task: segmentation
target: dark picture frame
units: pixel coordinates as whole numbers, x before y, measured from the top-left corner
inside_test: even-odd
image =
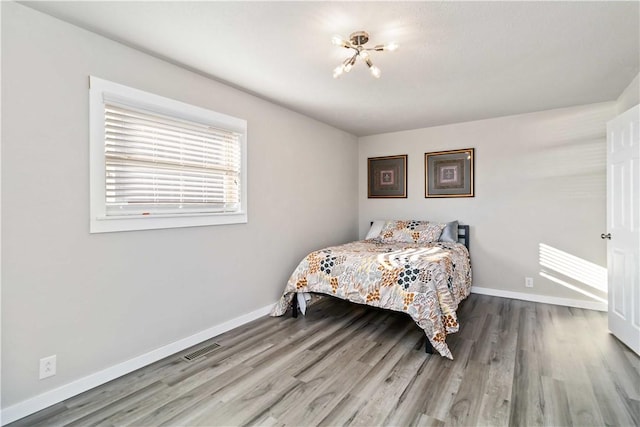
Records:
[[[368,184],[368,198],[407,198],[407,159],[408,155],[396,155],[391,156],[368,158],[368,176],[367,180]]]
[[[474,197],[474,148],[444,151],[425,153],[425,198],[466,197]]]

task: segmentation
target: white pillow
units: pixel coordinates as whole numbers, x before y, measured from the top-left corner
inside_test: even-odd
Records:
[[[386,222],[386,220],[374,220],[365,238],[365,240],[372,239],[378,237],[384,226]]]

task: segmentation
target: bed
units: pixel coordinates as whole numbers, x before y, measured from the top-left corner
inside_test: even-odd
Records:
[[[429,354],[435,349],[440,355],[452,359],[452,355],[446,343],[446,335],[457,332],[459,327],[456,313],[459,303],[469,295],[471,286],[471,266],[469,252],[469,225],[459,225],[457,221],[442,223],[423,221],[386,220],[374,222],[365,240],[329,247],[312,252],[301,261],[288,280],[281,298],[271,312],[272,317],[284,315],[290,307],[297,317],[298,305],[306,300],[302,295],[314,294],[335,296],[352,302],[407,313],[426,334],[426,350]]]

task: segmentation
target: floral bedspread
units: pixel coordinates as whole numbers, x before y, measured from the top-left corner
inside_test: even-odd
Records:
[[[272,317],[283,315],[288,309],[295,294],[299,292],[313,292],[331,295],[354,302],[407,313],[425,333],[433,346],[442,356],[453,359],[445,340],[447,334],[457,332],[459,327],[456,312],[459,302],[468,296],[471,286],[471,271],[469,254],[465,246],[459,243],[438,242],[419,245],[411,243],[382,243],[373,239],[349,243],[312,252],[301,261],[289,279],[282,297],[271,312]]]

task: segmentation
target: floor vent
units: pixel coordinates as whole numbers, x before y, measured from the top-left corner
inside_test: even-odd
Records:
[[[187,362],[191,362],[197,359],[205,356],[209,353],[220,347],[218,343],[213,343],[182,356],[181,359]]]

